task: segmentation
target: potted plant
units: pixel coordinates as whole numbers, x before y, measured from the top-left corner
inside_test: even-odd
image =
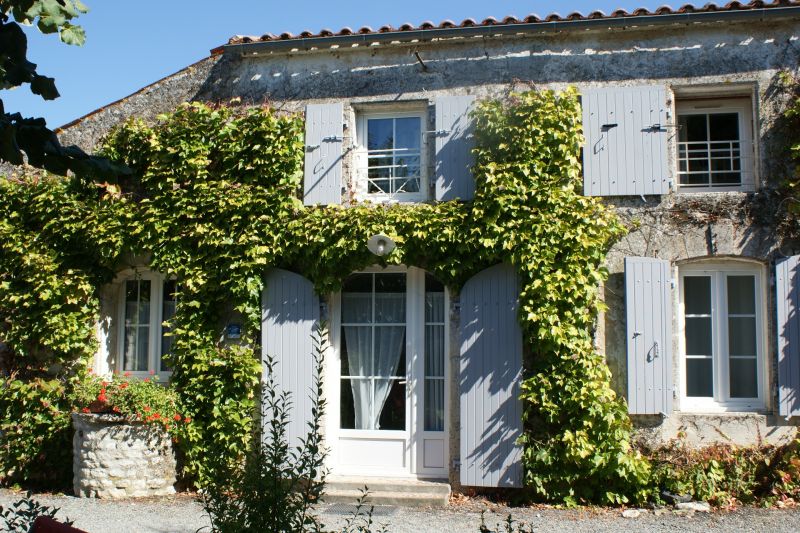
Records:
[[[190,419],[181,415],[174,391],[158,383],[157,376],[138,380],[127,374],[104,377],[89,374],[75,390],[76,411],[71,415],[75,432],[73,443],[73,485],[76,496],[116,498],[165,495],[173,493],[176,479],[176,466],[172,444],[183,427]]]

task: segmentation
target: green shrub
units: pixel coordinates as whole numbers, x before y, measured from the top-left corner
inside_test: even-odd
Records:
[[[800,440],[795,439],[790,443],[779,447],[769,445],[746,447],[719,444],[702,448],[690,448],[680,441],[676,441],[667,446],[645,452],[653,465],[651,485],[676,494],[687,494],[698,500],[707,501],[718,506],[735,506],[740,504],[761,503],[767,505],[778,503],[794,502],[800,495]]]
[[[60,488],[68,485],[72,475],[72,453],[71,448],[72,436],[70,416],[71,406],[65,392],[65,385],[61,380],[37,378],[30,381],[8,378],[0,381],[0,478],[8,482],[23,482],[30,485]]]
[[[43,516],[44,517],[54,518],[60,509],[43,505],[32,497],[32,495],[29,491],[26,496],[12,504],[8,509],[0,504],[0,523],[1,531],[11,533],[27,533],[32,530],[33,525],[36,519]],[[60,523],[71,526],[73,523],[70,519],[65,519]]]
[[[325,402],[322,397],[323,343],[324,333],[321,328],[315,336],[315,349],[313,355],[315,366],[314,383],[311,392],[311,417],[307,435],[296,444],[288,442],[287,429],[290,420],[292,399],[290,393],[279,388],[275,378],[276,362],[270,354],[265,358],[266,377],[262,386],[260,416],[264,431],[256,431],[242,465],[223,460],[214,463],[203,493],[203,505],[211,520],[213,530],[224,533],[237,533],[261,531],[282,532],[320,531],[322,526],[311,505],[319,502],[324,486],[326,474],[324,463],[326,452],[322,445],[321,422],[325,409]],[[213,454],[218,458],[225,458],[220,454]]]

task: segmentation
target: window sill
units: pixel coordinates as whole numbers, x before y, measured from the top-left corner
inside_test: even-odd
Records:
[[[764,404],[740,403],[735,404],[726,404],[686,406],[682,406],[676,413],[687,415],[730,415],[753,414],[766,415],[768,412]]]

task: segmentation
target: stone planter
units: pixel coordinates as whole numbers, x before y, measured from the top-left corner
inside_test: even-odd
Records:
[[[176,479],[176,464],[170,436],[161,426],[136,422],[131,423],[115,415],[73,413],[72,420],[75,431],[73,442],[73,484],[75,496],[82,497],[115,498],[173,495]]]

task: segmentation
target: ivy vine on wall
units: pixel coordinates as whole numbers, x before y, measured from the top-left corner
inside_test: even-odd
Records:
[[[298,198],[302,186],[303,124],[299,116],[279,115],[266,108],[242,110],[189,103],[151,125],[131,120],[108,135],[101,154],[131,166],[137,178],[116,184],[88,184],[76,179],[6,181],[0,193],[11,214],[0,225],[0,334],[8,348],[5,384],[0,397],[0,476],[23,472],[36,464],[35,457],[54,452],[8,431],[26,396],[63,416],[70,411],[70,380],[79,379],[96,347],[91,328],[98,315],[97,287],[110,281],[125,254],[149,252],[151,268],[180,279],[181,292],[173,321],[172,381],[191,420],[180,440],[187,477],[203,484],[210,454],[240,457],[253,430],[254,392],[261,370],[257,352],[262,278],[271,266],[291,269],[311,279],[321,294],[336,289],[346,276],[377,261],[364,244],[370,235],[381,232],[391,235],[400,245],[381,262],[421,266],[455,289],[479,270],[500,262],[512,262],[521,277],[520,319],[529,354],[523,386],[526,482],[538,498],[554,501],[616,503],[643,497],[650,466],[630,445],[632,429],[623,401],[611,390],[609,369],[592,344],[606,249],[624,231],[612,212],[597,199],[582,196],[579,151],[581,143],[580,108],[575,90],[531,92],[482,103],[476,113],[476,199],[467,203],[337,206],[304,208]],[[220,342],[223,313],[232,308],[243,316],[243,343],[233,346]],[[61,400],[56,405],[34,391],[33,383],[57,383]],[[53,425],[55,432],[64,431],[63,423]]]

